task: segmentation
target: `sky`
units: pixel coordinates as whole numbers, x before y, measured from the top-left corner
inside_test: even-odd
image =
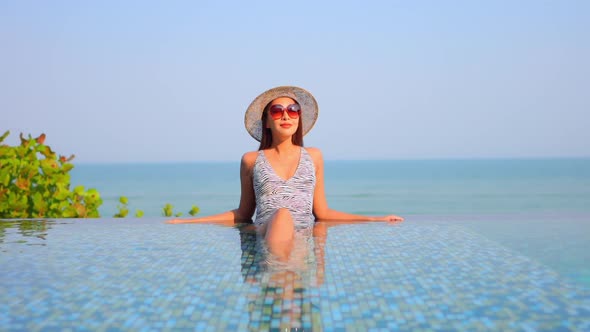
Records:
[[[75,162],[107,163],[156,162],[238,161],[244,152],[258,149],[258,144],[245,131],[243,123],[245,109],[258,94],[278,85],[296,85],[313,92],[321,111],[314,129],[305,138],[305,145],[319,147],[327,160],[590,157],[590,1],[485,1],[211,1],[0,1],[0,132],[12,131],[5,143],[18,144],[18,134],[47,135],[46,143],[62,155],[76,154]]]

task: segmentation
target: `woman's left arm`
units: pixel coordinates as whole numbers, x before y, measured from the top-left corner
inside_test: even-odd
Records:
[[[377,217],[352,214],[331,209],[328,206],[325,194],[324,181],[324,164],[322,155],[320,150],[316,148],[306,148],[313,160],[316,170],[316,183],[314,192],[313,211],[317,221],[323,221],[390,221],[392,222],[399,221],[405,220],[401,217],[394,215],[381,216]]]

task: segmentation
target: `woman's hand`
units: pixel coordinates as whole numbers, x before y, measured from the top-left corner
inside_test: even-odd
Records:
[[[176,224],[189,223],[192,221],[185,219],[173,219],[165,221],[167,222],[165,223],[169,224]]]
[[[219,225],[224,226],[234,226],[235,222],[233,219],[233,214],[229,213],[232,217],[230,219],[228,213],[221,214],[207,217],[199,218],[174,219],[168,220],[164,223],[171,224],[186,224],[190,223]]]
[[[376,217],[375,221],[379,221],[396,222],[400,222],[404,221],[404,218],[396,215],[386,215],[388,216]]]

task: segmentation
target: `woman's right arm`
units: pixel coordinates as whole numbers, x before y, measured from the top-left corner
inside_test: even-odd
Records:
[[[175,219],[167,221],[167,223],[175,224],[182,223],[218,222],[230,222],[234,223],[239,222],[250,222],[255,210],[255,196],[253,186],[252,173],[257,154],[257,152],[249,152],[244,154],[241,160],[240,169],[241,195],[239,208],[222,213],[199,218],[183,219]]]

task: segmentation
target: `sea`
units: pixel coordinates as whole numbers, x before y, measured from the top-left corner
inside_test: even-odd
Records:
[[[369,161],[325,161],[325,187],[328,203],[331,208],[357,214],[376,215],[395,214],[407,217],[473,218],[504,215],[516,216],[521,215],[590,215],[590,158],[573,158],[569,159],[484,159],[462,160],[391,160]],[[101,217],[111,217],[117,213],[121,204],[118,199],[122,196],[128,197],[129,217],[133,218],[137,210],[143,211],[145,217],[162,217],[165,204],[172,204],[174,212],[186,217],[193,206],[200,207],[199,215],[208,215],[233,209],[238,206],[240,197],[239,162],[229,162],[86,164],[77,164],[72,171],[72,186],[82,185],[86,188],[95,188],[100,192],[104,203],[100,208]]]

